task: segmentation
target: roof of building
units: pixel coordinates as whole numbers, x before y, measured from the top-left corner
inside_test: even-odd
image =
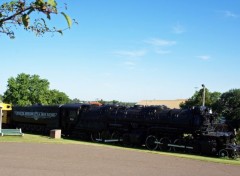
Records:
[[[100,103],[96,101],[93,101],[89,102],[89,104],[98,106],[102,106],[102,103]]]
[[[142,100],[137,103],[137,105],[151,106],[156,105],[164,105],[170,108],[180,108],[180,103],[182,103],[186,101],[186,99],[177,99],[175,100]]]

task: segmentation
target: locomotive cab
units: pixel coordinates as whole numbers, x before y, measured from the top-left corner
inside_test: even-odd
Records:
[[[212,113],[211,109],[210,109],[206,107],[194,107],[192,111],[193,111],[193,117],[194,115],[193,122],[193,127],[199,129],[197,128],[202,128],[200,129],[198,130],[205,131],[210,127],[212,127],[215,120],[216,119]]]
[[[65,133],[69,134],[73,131],[71,130],[74,129],[80,118],[81,112],[82,111],[87,109],[87,106],[85,106],[81,104],[65,104],[60,107],[61,115],[61,125],[62,129]]]

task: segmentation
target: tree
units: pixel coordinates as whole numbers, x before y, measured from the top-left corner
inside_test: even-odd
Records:
[[[77,99],[79,98],[75,98],[71,100],[70,99],[70,103],[81,103],[81,100]]]
[[[36,75],[31,75],[23,73],[21,73],[15,78],[12,77],[8,79],[8,82],[7,89],[4,94],[3,97],[4,102],[9,103],[16,105],[20,105],[25,106],[23,105],[42,104],[58,104],[67,103],[69,100],[68,96],[64,93],[56,90],[50,90],[49,88],[49,84],[48,80],[44,79],[41,79],[40,76]]]
[[[57,90],[53,89],[55,90],[50,90],[49,93],[49,101],[48,103],[52,105],[61,104],[65,104],[70,102],[70,100],[68,96],[63,92],[61,92]]]
[[[18,26],[23,27],[25,30],[34,32],[37,36],[41,36],[47,32],[51,32],[53,33],[57,32],[61,34],[63,33],[63,29],[58,29],[55,27],[50,28],[48,23],[51,19],[52,15],[57,14],[59,14],[58,9],[58,5],[56,1],[54,0],[28,0],[8,0],[0,6],[0,33],[1,33],[5,34],[11,38],[15,38],[14,31]],[[71,19],[68,15],[63,12],[60,12],[66,20],[68,24],[68,28],[70,28],[72,24],[72,20]]]
[[[215,112],[218,108],[218,102],[222,94],[219,92],[214,92],[210,94],[210,99],[212,103],[211,102],[211,107]]]
[[[217,104],[218,104],[218,109],[216,110],[226,118],[226,119],[231,120],[236,120],[240,121],[240,89],[231,89],[233,90],[229,90],[229,91],[222,94]]]
[[[99,103],[104,104],[116,105],[125,106],[129,106],[130,107],[135,105],[137,103],[135,102],[122,102],[117,100],[107,101],[106,101],[102,99],[98,101]]]
[[[8,79],[8,83],[6,92],[5,92],[3,97],[4,101],[9,103],[21,105],[28,105],[38,103],[46,104],[47,103],[46,98],[46,92],[48,91],[49,87],[49,83],[48,81],[44,79],[40,79],[38,75],[34,75],[32,76],[27,74],[21,73],[15,78],[12,77]]]
[[[197,106],[202,106],[203,98],[203,91],[204,91],[203,89],[199,89],[201,90],[195,92],[193,96],[186,101],[185,103],[181,103],[180,106],[182,108]],[[219,92],[212,92],[212,93],[206,88],[205,87],[205,106],[212,108],[214,111],[217,107],[216,106],[216,102],[217,102],[221,95],[221,93]]]

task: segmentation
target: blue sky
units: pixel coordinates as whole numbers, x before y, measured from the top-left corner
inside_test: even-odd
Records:
[[[19,73],[36,74],[50,82],[50,88],[65,92],[71,98],[77,98],[81,100],[115,100],[133,102],[141,100],[190,98],[203,83],[211,91],[225,92],[234,88],[240,88],[240,33],[240,0],[213,0],[209,1],[205,0],[194,1],[190,0],[80,0],[64,0],[68,5],[67,14],[78,21],[78,25],[73,25],[71,29],[65,31],[63,36],[57,34],[53,36],[49,33],[43,37],[37,37],[32,33],[26,32],[20,29],[16,31],[16,39],[12,40],[1,34],[0,39],[1,52],[0,87],[0,95],[6,90],[7,80],[11,77],[16,77]],[[60,16],[52,19],[51,23],[58,27],[66,27],[68,23]]]

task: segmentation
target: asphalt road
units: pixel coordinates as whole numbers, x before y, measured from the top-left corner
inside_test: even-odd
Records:
[[[230,165],[207,162],[181,158],[172,156],[168,156],[150,153],[113,148],[97,146],[87,145],[63,144],[53,144],[19,143],[0,143],[0,175],[3,176],[96,176],[165,176],[240,176],[240,165]]]

